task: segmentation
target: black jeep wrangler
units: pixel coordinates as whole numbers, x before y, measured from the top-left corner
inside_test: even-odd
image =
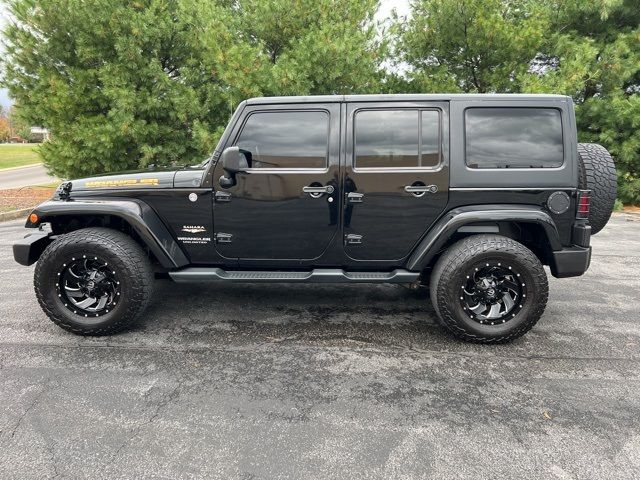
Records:
[[[144,311],[152,295],[155,274],[163,274],[178,282],[234,282],[395,283],[429,286],[432,303],[445,328],[464,340],[487,343],[505,342],[521,336],[534,326],[544,311],[549,291],[544,264],[555,277],[579,276],[587,270],[591,256],[590,237],[607,225],[616,195],[616,171],[611,157],[601,145],[578,144],[572,98],[554,95],[437,95],[296,96],[250,99],[239,105],[211,158],[199,165],[171,170],[156,169],[63,182],[51,200],[39,205],[29,216],[26,228],[40,228],[13,246],[15,259],[24,266],[37,262],[34,281],[37,297],[46,314],[60,327],[79,334],[109,334],[129,326]]]

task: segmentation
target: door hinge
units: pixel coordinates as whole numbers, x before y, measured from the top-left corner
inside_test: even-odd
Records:
[[[215,194],[215,201],[218,202],[230,202],[232,194],[228,192],[220,191],[216,191]]]
[[[218,243],[232,243],[233,234],[223,233],[216,233],[215,236],[215,242]]]
[[[345,235],[345,244],[348,245],[361,245],[362,243],[362,235],[352,234],[349,234]]]
[[[363,201],[364,194],[355,192],[349,192],[347,195],[347,201],[350,203],[362,203]]]

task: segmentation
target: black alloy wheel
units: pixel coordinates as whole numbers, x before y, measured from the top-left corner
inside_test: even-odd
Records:
[[[466,281],[461,287],[462,292],[460,299],[462,307],[472,320],[485,325],[493,325],[505,323],[513,319],[523,307],[526,297],[526,284],[522,280],[522,275],[510,265],[506,265],[502,262],[492,261],[475,266],[466,276]]]
[[[107,262],[98,257],[85,254],[77,257],[71,257],[67,262],[62,264],[58,273],[59,280],[56,285],[59,297],[64,306],[75,314],[86,317],[98,317],[110,312],[117,306],[120,293],[120,282],[117,277],[116,272]]]

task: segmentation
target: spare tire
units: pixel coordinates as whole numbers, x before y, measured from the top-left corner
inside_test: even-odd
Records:
[[[591,190],[589,221],[591,228],[591,234],[596,234],[605,227],[612,213],[617,193],[617,175],[613,159],[607,150],[602,145],[587,143],[580,143],[577,145],[579,160],[579,179],[578,184],[580,189],[587,189]]]

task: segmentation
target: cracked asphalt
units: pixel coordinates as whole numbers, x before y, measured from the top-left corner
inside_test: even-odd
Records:
[[[425,292],[411,292],[399,286],[228,285],[210,286],[178,285],[159,280],[152,307],[135,331],[104,338],[80,338],[55,327],[38,308],[32,289],[33,269],[14,264],[10,244],[24,234],[21,222],[0,223],[0,476],[4,479],[53,478],[412,478],[638,478],[640,459],[640,217],[616,214],[607,228],[593,239],[594,255],[591,268],[584,277],[560,280],[550,277],[550,302],[540,322],[526,337],[504,346],[476,346],[454,340],[438,326]]]

